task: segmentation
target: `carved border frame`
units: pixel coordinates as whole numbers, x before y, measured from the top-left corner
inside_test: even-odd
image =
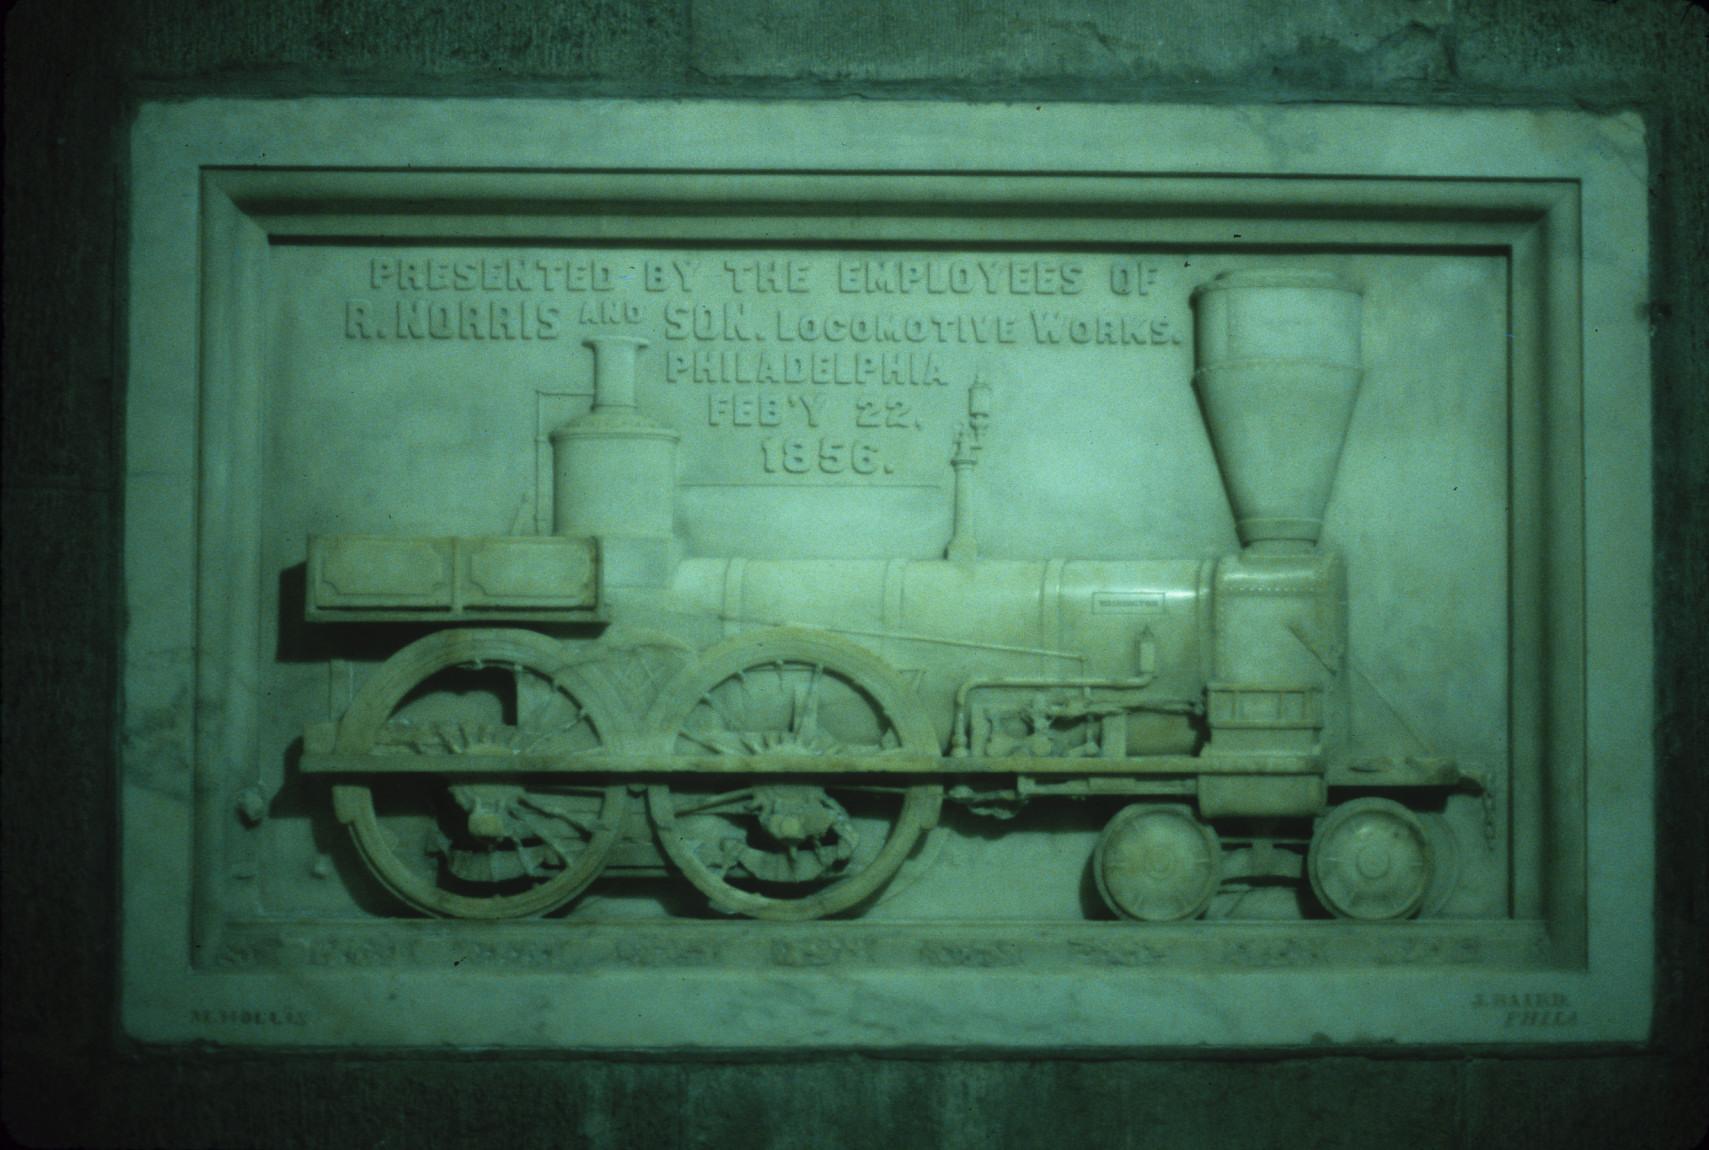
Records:
[[[599,1047],[1163,1047],[1373,1043],[1636,1042],[1649,1035],[1653,954],[1653,712],[1645,161],[1641,124],[1631,115],[1337,107],[1262,109],[494,101],[321,100],[148,104],[133,129],[126,488],[126,634],[121,766],[121,1024],[135,1039],[265,1045],[502,1045]],[[254,970],[208,868],[232,865],[231,793],[256,753],[262,571],[260,499],[268,252],[273,243],[352,238],[539,241],[1116,244],[1141,250],[1472,250],[1504,256],[1509,270],[1511,771],[1516,962],[1408,966],[1393,956],[1356,969],[1131,969],[1114,960],[1080,969],[971,961],[977,967],[837,969],[670,959],[668,980],[645,958],[587,971],[464,970],[451,997],[435,964],[452,926],[410,921],[409,961],[372,968]],[[1571,1029],[1515,1034],[1502,1004],[1528,994],[1568,1005]],[[444,1003],[472,992],[536,1004],[480,1013]],[[846,938],[860,923],[822,923],[810,930]],[[657,1007],[640,1021],[621,1003],[645,999]],[[990,139],[1004,140],[1004,167],[989,166]],[[586,977],[603,987],[598,1003],[577,995]]]

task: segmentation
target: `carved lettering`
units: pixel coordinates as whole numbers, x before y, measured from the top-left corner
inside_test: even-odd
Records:
[[[616,944],[615,955],[619,961],[631,966],[646,967],[708,963],[721,959],[723,948],[718,941],[707,939],[696,940],[654,941],[639,939],[623,939]]]
[[[556,340],[564,335],[564,314],[561,304],[523,299],[494,298],[484,301],[467,300],[455,301],[419,299],[399,299],[387,307],[360,298],[345,301],[345,337],[350,340]],[[634,305],[619,305],[616,313],[620,320]]]
[[[934,353],[888,352],[777,351],[753,349],[722,349],[718,350],[670,351],[665,354],[667,383],[769,383],[856,386],[932,385],[947,386],[949,381],[943,360]]]
[[[927,941],[921,945],[919,956],[925,963],[935,966],[986,968],[1019,966],[1023,960],[1021,948],[1017,943],[1006,941],[945,941]]]
[[[723,266],[733,290],[737,292],[778,293],[803,293],[810,290],[811,265],[802,260],[769,259],[733,259],[724,261]]]
[[[650,292],[677,290],[688,292],[692,290],[692,274],[699,261],[687,260],[678,258],[666,261],[650,259],[643,262],[643,283],[646,290]]]
[[[1318,963],[1324,960],[1323,948],[1317,940],[1298,938],[1277,938],[1271,939],[1231,941],[1221,948],[1220,960],[1229,965],[1255,967],[1287,967]]]
[[[697,339],[701,340],[720,339],[739,341],[752,341],[763,339],[755,324],[754,315],[747,301],[729,301],[716,308],[708,304],[669,303],[663,311],[666,338],[672,340]]]
[[[785,397],[772,393],[738,392],[725,392],[710,395],[708,399],[708,426],[751,427],[757,426],[776,427],[782,422]]]
[[[352,936],[329,935],[316,937],[310,940],[305,962],[311,966],[338,967],[375,967],[396,965],[415,962],[418,957],[419,940]]]
[[[1037,309],[1030,313],[1036,343],[1051,345],[1160,346],[1182,343],[1182,336],[1167,317],[1148,317],[1106,312],[1090,315],[1065,313],[1053,310]]]
[[[861,476],[895,473],[893,465],[881,461],[879,447],[870,441],[822,437],[816,439],[799,437],[784,439],[769,437],[761,441],[762,469],[769,474],[802,475],[815,471],[833,475],[848,473]]]
[[[263,965],[269,956],[264,952],[269,949],[254,941],[234,942],[227,941],[221,944],[214,958],[214,965],[226,969],[248,969]]]
[[[774,965],[789,967],[824,966],[849,962],[860,962],[870,960],[876,952],[876,940],[870,939],[829,938],[776,940],[770,947],[769,958]]]
[[[809,428],[817,428],[825,403],[825,398],[824,394],[805,393],[788,396],[791,404],[800,407]]]
[[[1113,293],[1120,296],[1132,295],[1145,296],[1150,294],[1160,273],[1159,265],[1121,259],[1112,260],[1110,271],[1110,286]]]
[[[453,961],[452,966],[495,967],[514,969],[543,969],[560,965],[566,957],[567,946],[561,943],[508,940],[504,941],[475,941],[465,954]]]
[[[1018,342],[1025,334],[1019,316],[992,312],[925,312],[881,311],[875,312],[805,311],[782,307],[777,311],[775,337],[779,342],[882,343],[1008,344]]]
[[[907,401],[896,399],[885,400],[857,398],[855,402],[856,426],[866,428],[882,428],[916,430],[923,428],[923,423],[914,416],[912,407]]]
[[[938,259],[916,258],[845,259],[838,262],[836,278],[838,290],[846,294],[1013,295],[1077,295],[1084,289],[1087,278],[1086,264],[1079,260],[1015,258],[1011,259]]]
[[[1475,937],[1463,936],[1446,938],[1401,936],[1382,939],[1373,958],[1377,963],[1401,965],[1419,963],[1466,963],[1479,961],[1482,956],[1482,942]]]
[[[1102,965],[1127,967],[1155,965],[1165,960],[1168,955],[1167,950],[1158,944],[1135,940],[1100,940],[1070,939],[1069,944],[1070,952],[1076,957],[1090,963]]]
[[[189,1012],[191,1022],[198,1025],[214,1026],[277,1027],[302,1027],[308,1024],[310,1012],[299,1008],[275,1008],[256,1007],[252,1008],[192,1008]]]
[[[1578,1019],[1576,1011],[1565,1010],[1555,1011],[1509,1011],[1504,1020],[1504,1027],[1511,1028],[1573,1027],[1577,1025]]]
[[[528,257],[524,256],[450,258],[422,256],[381,256],[370,260],[369,286],[375,289],[393,289],[403,292],[442,291],[465,292],[486,291],[609,292],[634,278],[628,262],[573,256]]]
[[[1578,1025],[1579,1017],[1568,995],[1554,991],[1536,991],[1532,992],[1492,992],[1475,994],[1471,1004],[1474,1009],[1500,1013],[1503,1019],[1502,1026],[1507,1029],[1569,1028]]]
[[[583,304],[580,315],[580,322],[587,326],[605,326],[640,323],[643,316],[641,305],[633,301],[607,297],[597,300],[589,300]]]
[[[753,447],[722,453],[708,482],[793,482],[797,477],[832,486],[943,478],[927,465],[953,450],[955,423],[966,416],[958,394],[1006,348],[1025,346],[1149,353],[1181,343],[1186,327],[1185,295],[1172,300],[1162,288],[1163,264],[1132,255],[814,253],[724,252],[703,255],[605,250],[513,252],[404,251],[365,256],[350,296],[337,300],[344,340],[374,349],[462,342],[528,354],[528,344],[572,343],[610,333],[652,341],[636,384],[641,407],[723,439],[754,431]],[[652,392],[660,385],[706,385],[706,399]],[[526,370],[551,374],[555,360],[541,359]],[[909,390],[907,397],[870,394],[883,389]],[[740,394],[747,387],[776,398]]]

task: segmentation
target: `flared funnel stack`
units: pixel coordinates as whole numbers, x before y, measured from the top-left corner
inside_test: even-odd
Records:
[[[1361,377],[1361,295],[1331,272],[1271,270],[1224,273],[1195,291],[1197,368],[1193,378],[1243,545],[1264,550],[1307,550],[1317,542]]]

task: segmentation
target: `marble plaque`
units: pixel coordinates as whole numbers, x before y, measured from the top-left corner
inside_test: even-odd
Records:
[[[1138,1048],[1643,1041],[1652,1015],[1653,760],[1646,146],[1637,116],[1475,109],[320,99],[145,104],[131,137],[122,804],[122,1028],[139,1042],[274,1046],[585,1048]]]

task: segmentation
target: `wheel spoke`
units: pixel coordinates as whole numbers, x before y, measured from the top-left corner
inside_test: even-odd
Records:
[[[599,824],[597,813],[572,808],[567,805],[567,797],[561,797],[524,792],[518,799],[518,817],[527,816],[527,808],[570,825],[583,834],[588,834]]]
[[[716,695],[716,686],[705,693],[704,700],[717,718],[728,729],[733,730],[738,729],[739,725],[727,712]]]
[[[581,847],[573,844],[550,828],[546,820],[528,810],[518,809],[516,815],[540,840],[548,845],[558,856],[565,867],[569,867],[581,852]],[[519,852],[526,859],[527,852],[525,848]]]
[[[807,686],[796,693],[793,720],[793,732],[797,742],[804,746],[811,745],[817,734],[817,693],[823,669],[823,664],[814,664]]]
[[[685,728],[679,732],[679,736],[697,744],[703,748],[716,754],[740,754],[745,749],[736,737],[726,732],[713,732],[703,735]]]
[[[718,808],[740,803],[745,805],[752,799],[754,792],[752,787],[722,793],[717,795],[696,797],[677,807],[674,813],[678,816],[715,812]]]
[[[586,717],[586,712],[578,706],[571,704],[574,709],[574,713],[572,717],[556,726],[543,730],[521,748],[521,753],[530,753],[542,743],[553,737],[570,732],[582,723]]]

